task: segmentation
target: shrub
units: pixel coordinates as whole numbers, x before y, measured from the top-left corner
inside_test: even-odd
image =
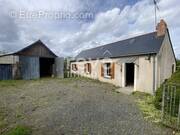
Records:
[[[154,100],[154,104],[156,108],[160,110],[162,105],[162,99],[163,87],[161,86],[156,92],[155,99]]]
[[[168,83],[171,87],[171,84],[175,85],[173,84],[177,85],[177,89],[175,90],[177,90],[176,95],[176,106],[178,106],[180,95],[180,86],[178,86],[180,83],[180,69],[178,69],[171,77],[170,79],[169,79],[165,82],[168,86]],[[157,109],[161,109],[162,103],[163,86],[165,84],[160,85],[162,86],[157,90],[155,97],[154,104]],[[180,66],[180,61],[177,61],[177,66]]]

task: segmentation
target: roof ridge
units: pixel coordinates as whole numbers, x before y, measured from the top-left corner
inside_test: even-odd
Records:
[[[43,46],[48,50],[49,50],[51,54],[57,57],[57,56],[50,48],[49,49],[47,45],[46,47],[46,44],[42,41],[40,39],[38,40],[23,48],[18,51],[17,51],[12,54],[18,54],[20,52],[30,48],[31,47],[37,45],[37,43],[38,43]]]

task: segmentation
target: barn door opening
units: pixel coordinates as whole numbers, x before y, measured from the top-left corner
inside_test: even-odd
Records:
[[[126,86],[134,86],[134,63],[126,63]]]
[[[54,58],[42,58],[41,56],[40,61],[40,77],[51,77],[53,74],[53,66],[55,62]]]

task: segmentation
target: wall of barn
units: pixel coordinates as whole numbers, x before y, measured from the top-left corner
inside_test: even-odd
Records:
[[[19,60],[19,56],[12,55],[8,55],[6,56],[1,56],[0,59],[0,80],[3,80],[16,79],[18,72],[18,66]]]
[[[34,57],[20,56],[20,68],[21,78],[26,80],[35,79],[39,79],[40,77],[40,70],[39,61],[39,57]]]
[[[15,63],[19,62],[19,56],[9,55],[8,56],[4,56],[0,57],[0,64],[17,64]]]
[[[62,57],[59,57],[55,58],[55,69],[54,73],[57,78],[64,78],[64,58]]]
[[[0,80],[9,80],[13,78],[12,75],[12,65],[8,64],[0,64]]]

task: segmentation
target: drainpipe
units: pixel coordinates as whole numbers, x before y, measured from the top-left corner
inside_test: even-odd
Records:
[[[155,66],[156,68],[155,63],[155,54],[153,57],[153,95],[155,95],[155,81],[156,77],[155,76],[157,75],[155,74],[156,72]]]

